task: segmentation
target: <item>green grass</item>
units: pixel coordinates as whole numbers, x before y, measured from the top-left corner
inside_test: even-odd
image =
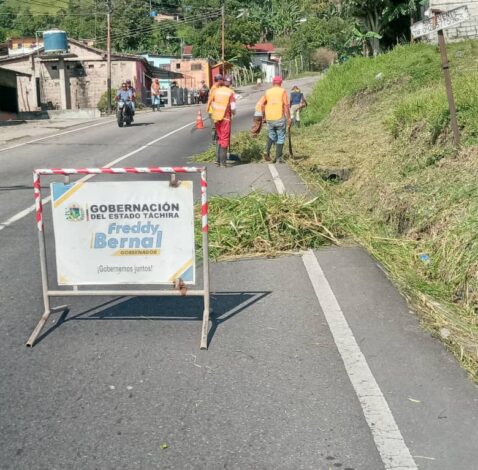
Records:
[[[343,236],[341,218],[330,217],[324,199],[320,196],[310,199],[300,197],[255,193],[240,197],[212,197],[209,201],[209,252],[212,259],[226,259],[241,256],[274,256],[280,253],[294,252],[305,249],[317,248],[326,244],[335,243]],[[200,215],[197,211],[196,240],[201,240],[200,231]]]
[[[450,45],[448,49],[463,147],[454,149],[449,122],[449,113],[437,48],[429,45],[402,46],[375,59],[356,58],[342,66],[335,66],[315,88],[308,110],[308,127],[302,131],[297,151],[306,156],[297,165],[299,172],[326,197],[328,211],[343,216],[347,223],[342,229],[380,261],[429,329],[440,338],[444,329],[451,334],[442,339],[462,362],[474,379],[478,381],[478,235],[478,114],[478,41],[469,41]],[[326,184],[318,178],[316,168],[331,167],[348,167],[353,172],[350,180],[340,185]],[[383,74],[379,81],[374,77],[379,73]]]
[[[438,49],[432,45],[401,46],[376,58],[355,58],[342,65],[332,67],[314,89],[307,110],[307,126],[294,130],[295,154],[301,156],[291,161],[318,197],[311,201],[275,195],[254,194],[239,198],[216,198],[211,201],[210,233],[213,258],[220,259],[242,256],[267,256],[334,243],[354,242],[361,245],[382,264],[427,328],[445,343],[478,383],[478,184],[478,40],[448,45],[463,147],[454,149]],[[249,154],[246,161],[257,161],[261,158],[263,142],[242,133],[233,144],[234,151]],[[350,170],[350,180],[339,184],[322,181],[320,176],[326,168],[346,168]],[[214,149],[198,157],[202,161],[214,160]]]
[[[249,132],[244,131],[236,134],[232,137],[230,151],[240,155],[241,161],[243,163],[257,162],[261,160],[264,148],[264,140],[261,138],[252,138]],[[195,156],[193,161],[200,162],[213,162],[216,158],[216,147],[212,145],[209,149],[202,153]]]

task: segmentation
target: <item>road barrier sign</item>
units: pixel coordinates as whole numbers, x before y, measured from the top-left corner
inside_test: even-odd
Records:
[[[204,307],[201,340],[201,349],[207,348],[210,301],[208,254],[208,212],[206,167],[149,167],[139,168],[38,169],[33,172],[37,227],[39,239],[44,308],[43,316],[26,344],[32,347],[51,312],[65,310],[68,306],[50,307],[50,297],[94,295],[150,296],[183,295],[204,296]],[[49,288],[40,180],[42,175],[64,175],[68,180],[63,183],[55,182],[50,185],[51,191],[58,285],[74,287],[70,289],[53,290]],[[200,173],[204,286],[202,290],[189,290],[186,285],[195,283],[195,259],[193,181],[176,181],[176,173]],[[92,175],[96,174],[171,174],[171,181],[85,182],[86,177],[70,184],[69,175]],[[78,286],[131,285],[152,285],[156,284],[171,285],[174,290],[156,288],[136,290],[123,288],[90,290]]]

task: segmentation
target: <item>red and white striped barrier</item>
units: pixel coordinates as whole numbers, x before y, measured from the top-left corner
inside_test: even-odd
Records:
[[[44,312],[39,322],[27,342],[27,346],[32,347],[45,324],[48,320],[50,313],[56,311],[64,311],[68,306],[50,307],[50,297],[58,296],[105,295],[155,295],[159,296],[166,295],[200,295],[204,297],[204,306],[200,349],[207,349],[208,343],[208,331],[210,304],[209,266],[208,243],[208,209],[206,167],[191,167],[181,166],[179,167],[136,167],[114,168],[63,168],[37,169],[33,171],[33,183],[40,253],[40,261],[44,308]],[[45,235],[43,221],[43,212],[41,194],[41,175],[65,175],[126,174],[174,174],[177,173],[200,173],[202,230],[203,250],[203,274],[204,290],[177,291],[163,290],[132,290],[128,289],[114,290],[50,290],[48,286],[48,276],[46,259],[47,253],[45,243]]]
[[[76,168],[78,169],[65,168],[37,169],[33,171],[33,183],[36,213],[36,217],[37,227],[40,232],[43,231],[43,223],[40,175],[64,175],[64,176],[79,174],[85,175],[92,174],[162,174],[185,173],[201,173],[201,205],[202,231],[208,233],[208,211],[206,171],[205,167],[192,167],[180,166],[178,167],[134,167],[112,168]]]

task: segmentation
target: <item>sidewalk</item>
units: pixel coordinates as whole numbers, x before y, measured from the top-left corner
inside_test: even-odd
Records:
[[[9,123],[0,125],[0,145],[9,144],[13,143],[22,139],[34,139],[49,135],[68,128],[88,123],[105,121],[112,118],[108,117],[103,117],[98,119],[64,119],[42,120],[20,121],[6,121]]]

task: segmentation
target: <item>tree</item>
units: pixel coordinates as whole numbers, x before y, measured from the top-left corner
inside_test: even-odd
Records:
[[[284,44],[287,48],[287,59],[293,59],[301,55],[307,60],[310,60],[311,54],[318,48],[325,47],[336,52],[339,57],[350,53],[350,39],[354,25],[353,20],[351,19],[335,16],[329,19],[315,17],[311,17],[304,23],[300,27]]]
[[[383,34],[387,26],[395,19],[401,16],[412,15],[416,13],[422,1],[414,0],[344,0],[342,4],[344,12],[349,15],[358,19],[361,23],[367,32],[374,33],[373,37],[368,38],[372,48],[373,55],[377,55],[380,51],[380,38]]]

